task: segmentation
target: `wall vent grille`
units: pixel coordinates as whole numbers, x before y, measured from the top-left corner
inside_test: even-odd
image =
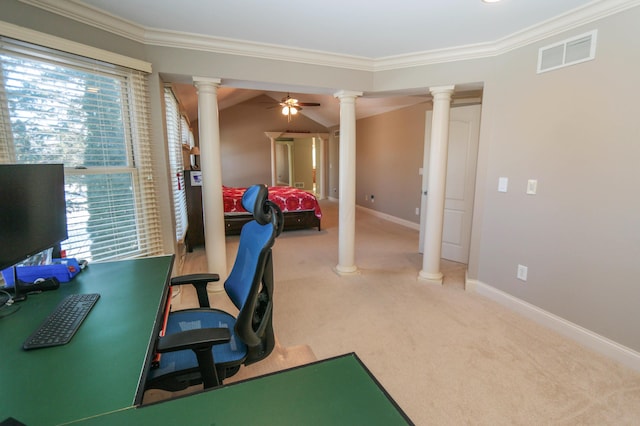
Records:
[[[593,31],[573,37],[557,43],[543,47],[539,49],[538,59],[537,72],[541,73],[592,60],[595,59],[597,30]]]

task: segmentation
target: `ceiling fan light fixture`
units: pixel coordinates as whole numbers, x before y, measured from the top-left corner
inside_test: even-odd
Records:
[[[315,102],[311,103],[299,102],[298,99],[293,98],[288,94],[278,103],[282,108],[281,113],[287,117],[289,122],[292,120],[292,116],[297,115],[304,107],[309,106],[320,106],[320,103]]]
[[[292,106],[284,106],[282,109],[282,114],[285,115],[293,115],[297,114],[298,110],[296,107]]]

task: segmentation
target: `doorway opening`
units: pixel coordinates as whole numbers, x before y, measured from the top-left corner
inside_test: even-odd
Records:
[[[286,133],[264,132],[270,138],[272,145],[272,186],[290,186],[311,192],[319,199],[326,198],[326,181],[328,177],[326,154],[326,149],[329,135],[325,133],[316,133],[312,134],[302,133]]]

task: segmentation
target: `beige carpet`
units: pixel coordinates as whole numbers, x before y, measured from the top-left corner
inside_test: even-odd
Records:
[[[423,258],[417,252],[418,232],[357,211],[356,262],[361,274],[345,277],[337,276],[332,270],[337,263],[337,204],[323,201],[323,231],[311,230],[286,232],[277,240],[274,250],[276,288],[274,326],[282,348],[309,347],[318,359],[355,351],[412,420],[419,425],[635,425],[640,424],[640,374],[601,356],[483,297],[464,291],[464,265],[443,261],[444,287],[432,286],[416,280]],[[197,264],[204,268],[202,251],[190,254],[185,267]],[[237,237],[228,237],[227,248],[230,266],[237,246]]]

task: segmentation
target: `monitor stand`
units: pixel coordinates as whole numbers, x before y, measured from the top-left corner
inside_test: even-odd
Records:
[[[14,302],[23,301],[27,299],[27,294],[24,290],[24,284],[18,277],[17,268],[14,264],[13,268],[14,284],[14,294],[13,298]]]

